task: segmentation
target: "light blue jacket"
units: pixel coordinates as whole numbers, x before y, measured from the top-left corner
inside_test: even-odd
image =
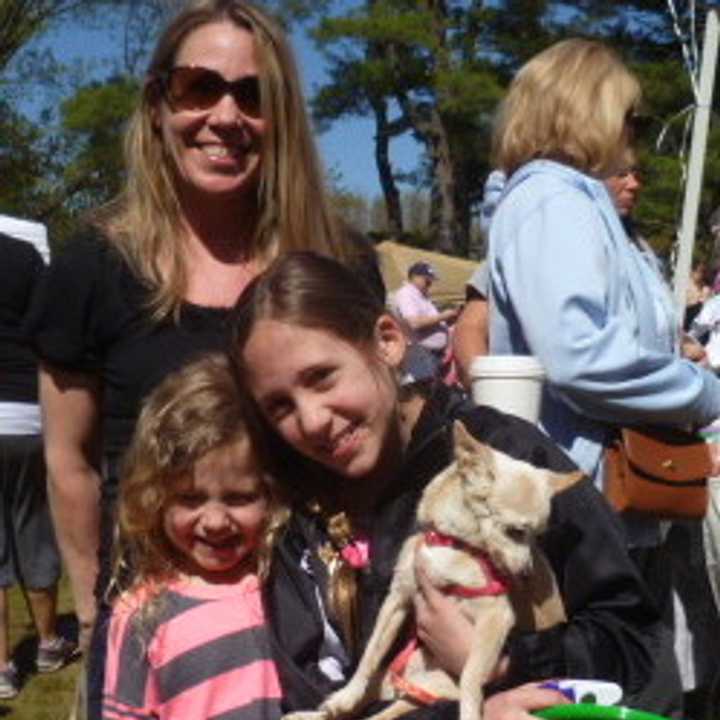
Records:
[[[720,416],[720,381],[711,373],[677,356],[677,319],[671,297],[652,252],[630,241],[603,183],[556,162],[537,159],[515,171],[500,198],[490,226],[488,255],[491,289],[490,348],[492,354],[531,354],[537,356],[548,374],[541,420],[542,427],[587,473],[597,478],[602,449],[613,426],[653,423],[679,426],[705,424]]]

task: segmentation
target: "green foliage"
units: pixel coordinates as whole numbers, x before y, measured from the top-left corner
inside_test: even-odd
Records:
[[[158,25],[172,4],[171,0],[0,0],[0,168],[6,181],[0,189],[0,211],[45,222],[49,226],[51,243],[61,243],[72,234],[84,212],[105,202],[118,192],[123,180],[122,133],[137,95],[139,84],[137,73]],[[116,73],[107,79],[99,79],[99,66],[84,62],[59,62],[46,44],[27,45],[33,37],[66,27],[70,27],[123,27],[124,39],[117,52]],[[23,31],[17,50],[10,63],[3,49],[9,42],[11,29],[2,22],[11,8]],[[23,107],[31,107],[31,119],[22,116],[14,103],[24,99]]]
[[[85,19],[93,16],[94,11],[104,5],[111,5],[114,0],[0,0],[0,71],[5,67],[20,49],[34,37],[46,30],[59,20],[71,14]]]
[[[0,208],[6,213],[21,215],[38,210],[41,200],[44,165],[41,155],[33,149],[41,136],[41,130],[25,119],[17,115],[7,103],[0,101],[0,176],[5,179],[0,185]]]
[[[63,125],[68,131],[91,137],[103,138],[108,135],[115,137],[117,133],[117,127],[125,122],[136,102],[140,85],[134,78],[116,77],[104,83],[95,82],[79,90],[76,95],[62,104]]]
[[[60,193],[54,200],[56,210],[62,210],[77,218],[87,211],[106,203],[120,191],[124,178],[124,163],[122,147],[124,128],[136,101],[140,85],[136,79],[124,77],[115,77],[103,83],[93,83],[79,89],[75,95],[61,104],[62,141],[66,158],[59,181]],[[56,241],[62,242],[66,231],[55,232]]]
[[[359,0],[333,4],[333,12],[315,20],[313,35],[327,62],[329,79],[313,99],[313,110],[320,129],[352,116],[371,116],[378,122],[377,142],[410,131],[426,151],[413,177],[436,197],[435,225],[425,229],[437,246],[448,232],[453,241],[442,249],[463,253],[469,248],[472,215],[476,212],[489,166],[489,152],[493,112],[514,72],[533,55],[558,40],[575,35],[599,38],[617,48],[640,77],[645,91],[645,109],[657,119],[652,135],[642,140],[640,151],[648,175],[638,214],[645,233],[662,252],[668,252],[673,244],[682,203],[682,153],[688,151],[682,116],[670,124],[660,147],[654,147],[664,123],[693,102],[690,85],[668,9],[654,0],[582,0],[572,3],[555,0],[497,0],[493,3],[465,1],[436,3],[425,0]],[[709,141],[697,247],[707,246],[707,219],[720,202],[718,135],[713,128]],[[688,7],[680,5],[682,31],[688,32]],[[700,2],[697,11],[701,20],[709,4]],[[449,149],[443,158],[437,150],[442,144]],[[702,20],[697,29],[697,40],[702,42]],[[408,181],[397,176],[395,182]]]
[[[19,49],[32,37],[40,31],[52,14],[54,4],[52,0],[38,0],[34,2],[25,0],[0,0],[0,68],[5,67]],[[60,1],[60,5],[66,4]]]
[[[322,19],[315,27],[314,36],[328,63],[330,80],[318,93],[313,102],[314,114],[320,128],[347,116],[373,114],[378,124],[378,143],[400,132],[410,132],[428,151],[421,175],[427,187],[437,186],[440,208],[430,217],[441,218],[426,233],[448,252],[465,252],[469,245],[472,207],[478,202],[483,179],[488,170],[489,116],[501,93],[499,77],[485,53],[485,21],[489,14],[479,2],[432,3],[409,0],[371,0],[364,3],[345,4],[341,13]],[[387,194],[397,193],[392,178],[385,177],[382,185]]]

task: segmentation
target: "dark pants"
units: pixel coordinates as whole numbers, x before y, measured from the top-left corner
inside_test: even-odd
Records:
[[[672,574],[668,572],[666,552],[662,546],[655,547],[630,549],[629,554],[634,561],[647,585],[660,611],[662,618],[662,628],[655,641],[654,654],[655,662],[653,675],[647,685],[638,693],[623,700],[624,705],[674,718],[684,718],[682,685],[674,647],[673,611],[672,600]]]
[[[97,615],[92,634],[86,662],[87,682],[87,720],[102,720],[102,701],[107,654],[108,636],[112,610],[111,601],[106,599],[112,572],[112,550],[116,524],[116,511],[118,482],[118,458],[113,456],[106,457],[103,472],[104,481],[102,487],[100,530],[100,543],[98,559],[99,569],[95,590],[98,607]]]
[[[86,661],[87,675],[87,720],[102,720],[102,701],[107,654],[107,644],[111,613],[111,607],[105,603],[100,603],[93,631]]]
[[[0,512],[0,587],[8,587],[18,583],[31,590],[46,590],[56,585],[60,577],[61,565],[48,505],[46,486],[46,470],[43,455],[42,437],[38,435],[0,435],[0,501],[2,505]]]

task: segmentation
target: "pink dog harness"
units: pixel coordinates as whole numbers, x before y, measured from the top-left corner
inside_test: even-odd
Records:
[[[446,594],[464,598],[471,598],[487,596],[497,596],[509,593],[510,584],[507,577],[502,574],[486,553],[472,546],[460,539],[434,530],[428,530],[424,536],[425,545],[451,547],[465,551],[474,557],[480,565],[487,580],[486,584],[474,587],[452,584],[443,587],[442,591]],[[423,705],[431,704],[439,700],[438,696],[408,681],[403,675],[412,654],[419,646],[417,636],[414,636],[403,650],[396,656],[389,668],[391,681],[396,690]]]
[[[464,551],[476,559],[488,581],[485,585],[474,587],[458,585],[445,585],[442,589],[445,594],[467,598],[502,595],[509,592],[509,581],[499,570],[486,553],[472,546],[460,539],[431,529],[424,534],[425,545],[452,547]]]

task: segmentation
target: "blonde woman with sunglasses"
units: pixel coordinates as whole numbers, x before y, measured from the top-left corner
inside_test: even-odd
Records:
[[[160,36],[126,138],[127,183],[121,195],[94,215],[85,238],[72,243],[53,265],[35,309],[31,330],[42,363],[41,392],[53,513],[72,586],[84,645],[96,616],[96,600],[105,589],[120,457],[129,442],[142,400],[165,375],[202,352],[222,348],[226,316],[247,285],[275,255],[291,249],[311,249],[357,266],[381,285],[372,253],[349,241],[329,208],[293,57],[281,28],[265,11],[242,0],[190,0]],[[92,705],[102,686],[102,646],[90,657],[91,718],[100,711]]]

